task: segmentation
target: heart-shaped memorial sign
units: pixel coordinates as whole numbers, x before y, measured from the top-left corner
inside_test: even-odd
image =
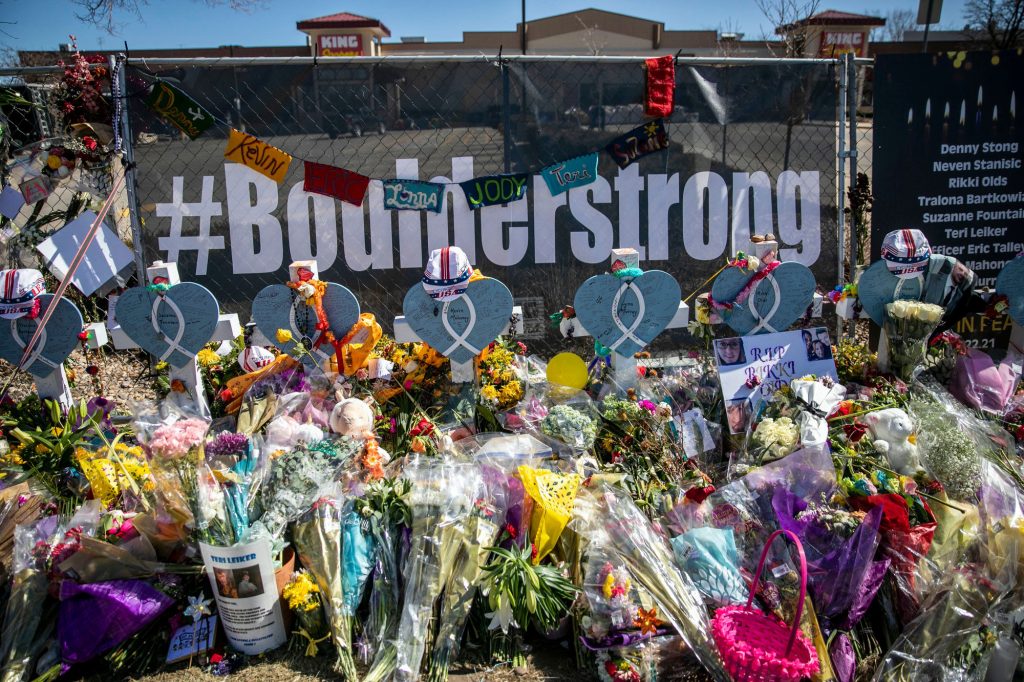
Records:
[[[816,284],[814,276],[805,265],[793,262],[785,262],[780,264],[764,277],[753,282],[742,299],[738,299],[756,275],[743,267],[729,266],[720,273],[713,284],[711,293],[714,300],[721,303],[732,303],[732,308],[721,312],[724,322],[738,334],[743,335],[783,331],[803,316],[813,301]]]
[[[78,344],[78,335],[83,329],[83,318],[77,307],[69,299],[61,298],[26,362],[23,368],[35,377],[47,377],[58,369]],[[15,366],[20,362],[26,346],[35,332],[39,319],[53,300],[53,294],[40,295],[40,316],[34,319],[24,317],[12,320],[0,319],[0,357]]]
[[[201,285],[191,282],[182,282],[171,287],[161,294],[143,286],[133,287],[122,294],[117,303],[117,321],[123,331],[131,340],[148,353],[174,367],[185,367],[213,337],[218,323],[219,313],[218,302],[212,293]]]
[[[1020,325],[1024,325],[1024,257],[1017,257],[1005,265],[998,275],[996,282],[996,293],[1005,296],[1008,300],[1008,312],[1013,321]]]
[[[305,339],[305,345],[310,354],[302,354],[302,362],[309,367],[327,368],[335,349],[329,344],[316,345],[324,332],[316,329],[317,317],[315,309],[307,304],[299,294],[285,284],[268,285],[258,293],[252,304],[252,319],[262,334],[284,352],[292,352],[297,342]],[[329,325],[329,330],[337,340],[341,340],[360,318],[360,303],[348,288],[328,281],[322,303]],[[282,343],[276,337],[278,328],[290,331],[293,339]]]
[[[430,298],[421,284],[417,283],[406,294],[403,305],[404,316],[411,329],[425,342],[454,363],[466,363],[481,353],[484,348],[498,336],[509,322],[512,314],[513,300],[510,290],[501,282],[488,277],[469,282],[466,292],[455,300],[444,302]]]
[[[654,270],[630,279],[622,279],[610,274],[592,276],[580,286],[574,298],[574,307],[577,317],[588,332],[598,341],[620,355],[630,357],[652,342],[666,327],[676,314],[680,301],[680,287],[674,277],[663,271]]]
[[[899,299],[907,299],[918,300],[922,298],[923,277],[899,278],[891,273],[884,260],[878,260],[871,264],[861,275],[857,282],[857,296],[864,310],[875,323],[880,326],[884,323],[887,304]]]

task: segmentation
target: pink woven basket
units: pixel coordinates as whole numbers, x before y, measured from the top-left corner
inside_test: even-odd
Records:
[[[820,665],[811,641],[798,629],[806,596],[807,572],[805,555],[798,537],[790,531],[778,530],[770,536],[763,550],[746,606],[733,605],[718,609],[711,623],[713,637],[728,672],[738,682],[769,682],[796,681],[816,673]],[[795,545],[798,551],[800,567],[800,591],[793,624],[790,628],[781,620],[771,617],[751,606],[773,539],[784,533]]]

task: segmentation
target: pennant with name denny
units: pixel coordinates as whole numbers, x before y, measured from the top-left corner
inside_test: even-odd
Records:
[[[624,169],[636,160],[645,156],[668,148],[669,142],[664,125],[664,119],[660,118],[644,124],[612,140],[605,148],[620,169]]]
[[[157,81],[145,103],[153,110],[193,140],[198,137],[215,122],[213,116],[184,92],[163,81]]]
[[[304,165],[305,175],[303,189],[308,192],[329,196],[360,207],[366,193],[370,178],[355,172],[329,165],[306,161]]]
[[[459,183],[466,197],[471,209],[517,201],[525,196],[529,174],[522,173],[518,174],[505,174],[479,177],[471,180]]]
[[[441,211],[443,197],[444,185],[428,182],[405,179],[386,179],[382,181],[384,192],[384,209],[411,210],[427,210],[437,213]]]
[[[291,155],[266,143],[251,135],[232,129],[226,145],[224,155],[227,160],[242,164],[254,170],[279,183],[284,180],[292,160]]]
[[[585,186],[593,182],[597,175],[598,154],[596,152],[577,157],[545,167],[540,172],[552,195],[558,195],[567,191],[572,188]]]

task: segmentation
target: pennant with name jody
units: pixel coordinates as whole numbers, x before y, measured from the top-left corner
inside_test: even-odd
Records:
[[[251,135],[232,129],[229,136],[224,155],[227,160],[242,164],[260,173],[277,182],[283,181],[292,160],[291,155],[266,143]]]
[[[369,182],[369,178],[358,173],[341,168],[307,161],[304,165],[305,171],[305,177],[303,189],[308,192],[329,196],[360,207],[366,193]]]
[[[572,188],[585,186],[593,182],[597,175],[598,154],[594,152],[583,156],[577,157],[545,167],[540,172],[552,195],[558,195],[567,191]]]
[[[614,139],[606,146],[606,150],[611,156],[620,169],[624,169],[636,160],[645,156],[668,148],[669,142],[664,125],[664,119],[658,119],[644,124]]]
[[[157,81],[145,103],[153,110],[193,140],[198,137],[215,122],[213,116],[185,93],[171,85],[162,81]]]
[[[506,174],[480,177],[467,181],[459,183],[462,188],[471,209],[517,201],[525,196],[529,174],[523,173],[519,174]]]
[[[444,185],[428,182],[404,179],[386,179],[382,181],[384,192],[384,209],[411,210],[427,210],[437,213],[441,211],[443,197]]]

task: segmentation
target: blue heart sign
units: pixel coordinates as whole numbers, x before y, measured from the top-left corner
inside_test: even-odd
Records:
[[[871,264],[861,275],[857,283],[857,296],[864,310],[875,323],[880,326],[884,323],[886,305],[896,300],[903,299],[921,300],[925,283],[925,277],[899,278],[892,273],[884,260],[878,260]]]
[[[127,336],[141,348],[161,361],[165,361],[173,367],[185,367],[213,336],[217,326],[219,315],[219,305],[213,294],[203,286],[192,282],[181,282],[161,293],[142,286],[131,288],[121,295],[117,303],[117,321]]]
[[[792,324],[803,316],[813,301],[816,284],[814,276],[805,265],[793,262],[786,262],[778,265],[764,277],[755,280],[755,275],[747,269],[735,266],[728,267],[719,274],[712,287],[712,299],[723,304],[731,304],[731,308],[725,309],[720,312],[724,322],[739,334],[744,335],[785,331]]]
[[[252,302],[252,318],[260,332],[282,351],[289,353],[293,352],[297,342],[305,339],[305,345],[310,354],[302,354],[302,362],[308,367],[327,368],[334,351],[333,347],[320,341],[325,330],[316,330],[317,318],[315,309],[306,303],[302,296],[286,285],[278,284],[268,286],[259,292]],[[329,325],[328,329],[336,339],[341,340],[360,318],[360,303],[348,288],[329,281],[324,294],[322,303]],[[278,328],[289,331],[293,338],[283,343],[276,338]]]
[[[80,311],[69,299],[61,298],[57,303],[57,308],[53,313],[22,369],[37,377],[46,377],[56,371],[78,345],[78,334],[82,331],[83,321]],[[0,318],[0,357],[13,365],[17,365],[23,356],[25,348],[35,332],[39,319],[53,301],[53,294],[39,295],[40,305],[40,316],[34,319],[26,317],[10,320]]]
[[[630,357],[648,345],[665,329],[677,312],[681,296],[679,284],[668,272],[653,270],[631,279],[622,279],[610,274],[596,275],[585,281],[576,292],[574,306],[577,317],[588,332],[598,341],[620,355]]]
[[[442,302],[431,298],[420,283],[416,283],[406,294],[403,306],[404,316],[411,329],[425,342],[454,363],[466,363],[475,357],[501,333],[511,318],[513,305],[512,294],[502,282],[488,277],[470,281],[464,294],[453,300]]]
[[[1007,297],[1008,301],[1008,312],[1013,321],[1020,325],[1024,325],[1024,258],[1018,257],[1005,265],[998,275],[996,282],[996,292]]]

